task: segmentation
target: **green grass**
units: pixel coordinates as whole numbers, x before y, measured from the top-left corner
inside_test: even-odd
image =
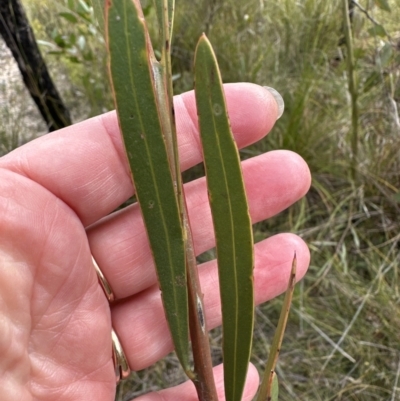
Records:
[[[174,85],[177,93],[193,88],[192,66],[195,45],[201,32],[206,31],[217,52],[224,82],[249,81],[275,87],[284,96],[286,111],[266,139],[242,152],[244,158],[275,149],[288,149],[298,152],[308,163],[313,175],[313,186],[306,198],[278,216],[255,227],[256,238],[261,239],[278,232],[288,231],[297,233],[307,241],[313,254],[308,275],[297,288],[278,367],[281,384],[280,400],[396,400],[400,398],[400,310],[399,291],[400,127],[396,125],[392,101],[399,103],[400,30],[400,0],[388,0],[393,12],[387,14],[376,7],[368,9],[372,17],[381,23],[390,35],[391,45],[384,45],[389,39],[368,33],[373,25],[358,9],[354,18],[356,67],[359,83],[360,130],[356,179],[351,175],[351,106],[348,88],[341,2],[324,0],[238,1],[187,0],[178,2],[173,47],[175,73],[180,74]],[[96,85],[105,85],[100,78],[103,70],[94,61],[73,65],[62,59],[62,69],[69,74],[72,85],[66,88],[66,93],[73,88],[83,94],[81,103],[87,116],[109,107],[109,98],[89,95]],[[176,359],[171,356],[151,369],[141,372],[119,389],[118,400],[183,381]],[[281,297],[258,309],[253,360],[259,367],[265,363],[282,301]],[[31,14],[35,19],[38,39],[48,40],[47,21],[56,21],[54,5],[45,17],[37,2],[30,0]],[[220,359],[218,344],[220,332],[216,329],[212,338],[216,362]],[[88,70],[93,71],[92,84],[83,85],[79,77]],[[50,62],[55,72],[60,63]],[[373,2],[359,1],[364,8]],[[93,46],[100,46],[93,37]]]

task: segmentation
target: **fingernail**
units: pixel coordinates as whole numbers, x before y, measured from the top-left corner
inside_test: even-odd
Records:
[[[284,102],[283,98],[279,92],[275,89],[271,87],[265,86],[263,87],[270,92],[274,98],[278,106],[278,115],[277,119],[279,119],[282,115],[284,111]]]

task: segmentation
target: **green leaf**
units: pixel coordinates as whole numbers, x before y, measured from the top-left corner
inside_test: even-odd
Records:
[[[380,50],[379,52],[381,67],[385,68],[389,65],[393,58],[393,49],[391,43],[387,42]]]
[[[222,308],[224,376],[226,399],[230,401],[241,401],[251,350],[254,314],[253,273],[253,248],[252,227],[249,214],[238,151],[230,128],[220,74],[215,56],[210,43],[203,33],[197,45],[195,59],[195,91],[209,196],[215,232]]]
[[[278,385],[277,378],[274,379],[276,365],[279,355],[287,322],[295,286],[296,278],[297,262],[296,253],[295,253],[292,264],[289,280],[278,323],[274,336],[262,381],[256,401],[269,401],[275,398],[271,398],[277,390],[273,387]]]
[[[138,199],[146,227],[157,271],[165,311],[177,354],[185,370],[189,371],[189,354],[188,301],[186,277],[184,240],[179,210],[160,121],[160,113],[156,95],[153,74],[154,57],[141,10],[139,0],[112,0],[107,3],[106,14],[110,72],[119,121]]]
[[[74,14],[67,12],[62,12],[58,14],[61,17],[72,23],[77,23],[78,21],[78,20]]]
[[[69,61],[73,63],[78,64],[80,63],[80,60],[75,56],[69,56],[67,57]]]
[[[391,9],[389,5],[387,0],[374,0],[375,5],[381,9],[388,12],[391,12]]]
[[[382,25],[378,24],[374,24],[374,26],[368,29],[368,33],[372,36],[386,37],[387,35],[385,28]]]
[[[88,5],[84,0],[78,0],[78,4],[76,9],[77,13],[81,15],[84,14],[89,14],[91,13],[91,9]],[[104,5],[103,6],[104,8]]]
[[[67,43],[62,35],[58,34],[54,36],[53,35],[53,39],[56,44],[61,48],[65,48],[68,47],[68,43]]]

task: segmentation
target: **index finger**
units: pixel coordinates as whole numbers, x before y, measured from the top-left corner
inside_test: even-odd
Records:
[[[0,168],[6,168],[31,179],[50,191],[73,209],[86,227],[113,211],[133,194],[133,189],[128,164],[123,146],[115,112],[110,112],[42,137],[12,152],[0,160]],[[276,120],[278,113],[278,108],[274,98],[265,88],[252,84],[241,83],[225,85],[225,92],[232,129],[239,148],[257,141],[269,132]],[[184,170],[200,162],[202,158],[197,123],[197,115],[194,94],[193,91],[174,97],[181,170]]]

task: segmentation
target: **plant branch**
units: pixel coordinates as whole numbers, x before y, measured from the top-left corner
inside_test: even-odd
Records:
[[[356,74],[352,32],[349,14],[349,5],[348,0],[343,0],[343,7],[344,27],[347,52],[348,85],[351,98],[352,129],[351,134],[351,147],[352,151],[351,172],[353,180],[356,178],[356,168],[358,160],[358,148],[359,126],[358,92],[357,83],[357,78]]]
[[[167,146],[171,163],[171,172],[177,196],[183,227],[185,240],[186,262],[188,290],[189,304],[189,321],[192,344],[194,363],[194,372],[186,371],[186,373],[193,382],[196,388],[198,395],[200,401],[218,401],[218,396],[216,390],[214,381],[210,348],[208,333],[205,316],[203,301],[203,295],[201,292],[196,259],[190,225],[184,193],[180,170],[174,108],[173,101],[173,92],[171,58],[171,25],[168,0],[163,0],[163,9],[161,33],[163,50],[162,51],[161,63],[165,69],[165,82],[167,97],[170,126],[170,136],[167,140]]]
[[[200,401],[217,401],[218,399],[213,375],[211,355],[206,319],[203,301],[203,295],[201,291],[191,231],[187,214],[185,209],[184,218],[184,222],[187,234],[188,234],[186,250],[187,269],[188,279],[189,313],[189,320],[194,362],[194,370],[195,376],[191,378],[195,386]]]
[[[352,3],[363,13],[364,13],[368,20],[369,19],[374,25],[378,25],[382,27],[384,31],[386,36],[388,37],[389,41],[391,41],[391,37],[390,36],[384,27],[376,20],[375,20],[365,8],[355,0],[352,0]]]
[[[273,388],[278,386],[275,371],[275,369],[279,355],[284,334],[288,318],[293,295],[296,280],[297,260],[296,254],[295,252],[292,264],[288,285],[283,303],[279,320],[273,339],[263,378],[256,401],[267,401],[272,400],[271,395]]]

